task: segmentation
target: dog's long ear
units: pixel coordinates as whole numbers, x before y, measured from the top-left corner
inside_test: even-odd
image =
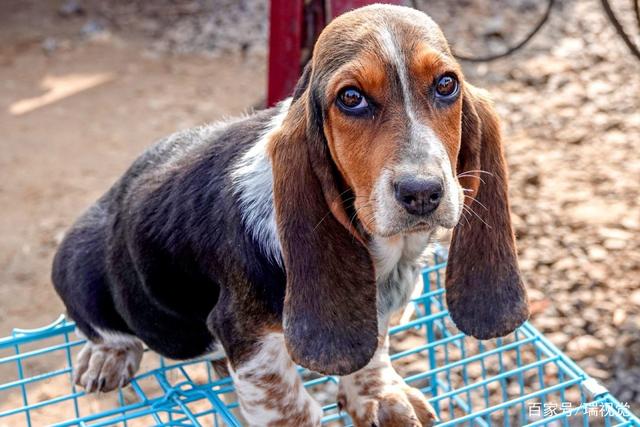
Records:
[[[271,142],[274,196],[278,233],[283,253],[287,279],[284,312],[284,332],[286,345],[294,361],[303,366],[324,374],[345,375],[360,369],[371,359],[378,342],[375,274],[371,259],[361,237],[351,225],[341,199],[336,171],[325,144],[318,110],[310,96],[309,82],[311,70],[308,66],[301,80],[302,87],[298,86],[288,114],[280,131]]]
[[[472,190],[471,195],[475,200],[467,198],[467,206],[479,215],[468,215],[468,221],[461,221],[454,229],[446,273],[447,303],[453,320],[460,330],[479,339],[487,339],[506,335],[522,324],[529,316],[526,292],[519,272],[515,242],[510,219],[510,210],[508,198],[507,173],[498,118],[489,100],[479,90],[468,86],[463,95],[462,141],[457,167],[459,174],[466,175],[460,179],[462,187]]]

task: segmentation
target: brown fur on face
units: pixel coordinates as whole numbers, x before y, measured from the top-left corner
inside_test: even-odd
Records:
[[[322,373],[347,374],[364,366],[374,352],[377,341],[375,271],[367,245],[371,234],[388,237],[441,226],[453,228],[458,222],[464,199],[462,188],[467,187],[487,209],[488,220],[471,222],[467,229],[459,224],[454,233],[447,283],[450,294],[448,299],[453,318],[462,330],[480,338],[504,335],[526,319],[526,297],[519,275],[509,218],[505,167],[495,114],[464,79],[437,25],[421,12],[406,8],[377,5],[356,10],[333,21],[320,36],[311,61],[300,80],[281,131],[271,141],[274,198],[278,231],[287,273],[287,286],[284,311],[284,339],[295,362]],[[426,219],[416,219],[400,208],[393,195],[393,179],[398,173],[441,177],[446,184],[445,201]],[[347,86],[359,89],[373,106],[372,114],[356,117],[348,115],[336,107],[336,96]],[[458,97],[446,103],[436,102],[433,93],[436,79],[447,72],[456,75],[460,85]],[[484,188],[478,184],[475,170],[488,168],[495,178]],[[469,175],[457,180],[457,171]],[[311,337],[323,336],[321,344]]]
[[[450,105],[436,105],[433,98],[433,86],[436,79],[447,72],[456,75],[463,86],[462,73],[450,54],[445,42],[435,33],[436,39],[430,39],[424,35],[433,33],[429,20],[421,26],[402,16],[392,16],[379,22],[373,19],[362,22],[356,18],[334,25],[325,44],[322,35],[318,43],[317,58],[312,67],[322,67],[323,56],[340,57],[338,50],[346,48],[333,43],[334,32],[355,33],[357,49],[353,49],[345,61],[328,79],[320,100],[326,108],[323,129],[332,158],[347,186],[353,190],[355,212],[365,230],[371,234],[383,233],[376,225],[376,209],[380,202],[380,194],[375,194],[374,189],[384,170],[394,173],[409,156],[418,159],[421,155],[414,146],[422,142],[412,127],[412,118],[431,130],[446,152],[451,175],[455,176],[455,166],[460,144],[461,124],[461,100],[457,100]],[[354,117],[344,113],[336,105],[337,96],[344,88],[356,88],[367,97],[369,103],[375,105],[372,117]],[[379,28],[386,25],[385,32],[392,31],[395,38],[392,42],[397,45],[389,49],[389,42]],[[401,82],[400,74],[406,75],[409,79]]]

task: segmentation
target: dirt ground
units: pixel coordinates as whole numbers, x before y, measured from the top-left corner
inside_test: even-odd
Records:
[[[198,31],[186,31],[192,21],[177,18],[167,21],[150,18],[148,25],[132,26],[115,12],[110,14],[98,7],[63,17],[58,10],[63,2],[7,0],[0,3],[0,130],[0,336],[8,335],[13,327],[33,328],[51,322],[63,310],[49,280],[51,259],[58,242],[77,216],[107,189],[137,155],[153,141],[176,130],[237,114],[261,103],[265,95],[264,25],[248,40],[224,39],[217,45],[206,44]],[[640,118],[640,62],[634,61],[614,34],[595,0],[560,2],[542,34],[524,50],[507,59],[489,64],[464,64],[468,80],[491,91],[502,116],[511,174],[511,197],[523,271],[531,291],[532,321],[594,377],[602,380],[621,399],[640,411]],[[515,19],[540,14],[536,2],[513,0],[505,11],[482,8],[486,2],[424,2],[423,6],[438,21],[453,44],[462,50],[497,49],[532,25],[534,18]],[[255,21],[261,20],[265,2],[248,1],[259,6],[247,9]]]
[[[233,58],[214,58],[195,56],[166,57],[145,53],[143,40],[110,38],[90,40],[65,37],[78,33],[84,21],[60,19],[56,14],[57,3],[14,1],[0,4],[0,25],[0,128],[2,132],[0,164],[0,236],[0,336],[7,335],[13,326],[32,327],[49,323],[63,307],[51,288],[49,276],[52,255],[64,232],[79,214],[103,193],[141,151],[153,141],[174,131],[246,111],[264,98],[265,78],[265,57]],[[43,38],[54,36],[69,43],[48,56],[41,46]],[[42,101],[27,112],[11,110],[23,100]],[[47,94],[62,93],[61,99],[46,104]]]

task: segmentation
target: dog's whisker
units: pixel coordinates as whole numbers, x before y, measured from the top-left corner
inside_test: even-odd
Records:
[[[315,231],[326,218],[331,214],[331,210],[328,210],[327,212],[321,219],[314,227],[313,231]],[[367,198],[363,196],[359,196],[354,194],[355,195],[351,197],[344,200],[344,202],[347,202],[358,199],[358,198],[362,198],[366,199]],[[351,190],[349,189],[344,191],[339,195],[334,198],[334,201],[339,197],[343,195],[347,192]],[[353,221],[353,217],[350,222],[351,224]]]
[[[473,202],[478,204],[479,205],[487,211],[489,211],[489,209],[482,203],[475,198],[471,196],[465,195],[464,196],[464,197],[469,199],[473,201]]]
[[[489,224],[480,217],[474,210],[467,206],[464,206],[463,204],[463,209],[464,209],[476,216],[479,220],[489,228],[492,228]]]
[[[362,211],[362,210],[366,208],[371,207],[371,202],[368,202],[357,208],[355,210],[353,214],[350,219],[349,224],[355,227],[355,223],[354,222],[357,217],[358,219],[358,213]]]
[[[488,171],[482,170],[467,170],[469,171],[465,171],[457,175],[459,178],[459,176],[463,176],[467,174],[476,173],[483,173],[488,175],[493,176],[493,173]]]
[[[321,224],[331,213],[331,212],[329,209],[327,212],[314,227],[313,230],[314,233],[316,230]]]
[[[481,177],[473,175],[458,175],[457,178],[473,178],[477,179],[484,184],[486,184],[486,183]]]
[[[465,220],[466,224],[470,226],[470,223],[468,218],[464,209],[461,211],[461,215]]]

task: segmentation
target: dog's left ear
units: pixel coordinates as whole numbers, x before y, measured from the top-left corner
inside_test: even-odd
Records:
[[[506,335],[526,321],[529,315],[526,292],[521,277],[517,261],[516,247],[510,219],[506,165],[503,153],[499,120],[488,98],[477,89],[466,83],[463,101],[461,146],[457,166],[457,173],[465,175],[459,179],[463,188],[470,189],[472,198],[466,198],[465,204],[479,215],[468,215],[468,221],[462,221],[454,228],[446,274],[447,302],[453,321],[461,331],[480,339],[487,339]]]
[[[371,258],[362,238],[352,226],[344,207],[339,176],[329,154],[323,135],[319,108],[313,100],[309,84],[311,69],[308,65],[295,92],[291,106],[281,129],[271,142],[274,200],[279,238],[282,248],[287,280],[283,319],[285,342],[292,359],[300,365],[323,374],[346,375],[364,367],[372,357],[378,343],[375,274]]]

